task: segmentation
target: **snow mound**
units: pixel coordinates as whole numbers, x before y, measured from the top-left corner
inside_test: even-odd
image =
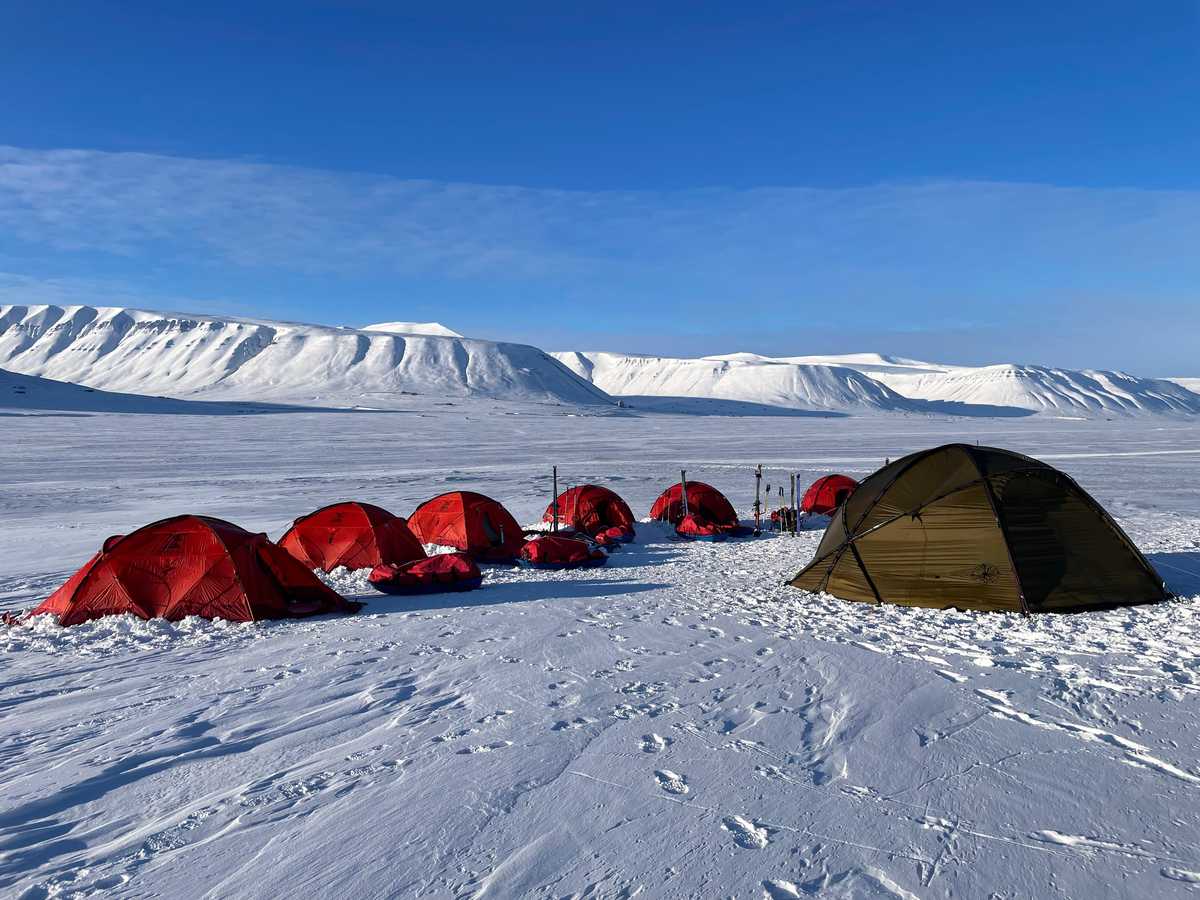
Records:
[[[874,376],[905,396],[917,399],[1012,407],[1044,413],[1072,415],[1160,413],[1200,414],[1200,396],[1171,381],[1139,378],[1122,372],[1095,370],[1074,370],[1005,364],[975,368],[956,368],[941,372],[900,374],[878,373]]]
[[[604,352],[559,352],[552,355],[582,378],[587,379],[610,395],[699,398],[712,398],[804,410],[909,410],[916,406],[885,385],[860,372],[844,366],[797,364],[748,354],[692,359],[629,355]]]
[[[360,330],[383,332],[398,334],[416,334],[449,337],[463,337],[463,335],[437,322],[424,323],[406,322],[392,322],[378,323],[366,326]]]
[[[602,391],[574,374],[541,350],[524,345],[423,334],[401,334],[239,318],[157,312],[113,307],[0,305],[0,366],[17,372],[114,391],[207,399],[271,401],[336,406],[368,405],[382,407],[401,405],[406,394],[605,405],[610,400]]]
[[[76,384],[0,370],[0,414],[13,415],[27,412],[96,413],[210,415],[231,415],[291,411],[296,407],[251,403],[202,402],[104,391]]]

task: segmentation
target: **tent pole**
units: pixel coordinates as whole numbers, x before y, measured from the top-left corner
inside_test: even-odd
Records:
[[[755,529],[754,533],[757,535],[761,534],[761,494],[762,472],[762,465],[758,463],[755,473],[755,496],[754,507]]]
[[[789,513],[790,533],[796,535],[796,477],[795,473],[790,473],[790,509]]]

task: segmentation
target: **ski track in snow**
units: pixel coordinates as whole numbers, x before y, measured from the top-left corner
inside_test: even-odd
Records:
[[[1199,625],[1191,600],[1075,616],[1011,616],[853,605],[783,585],[813,553],[821,531],[711,544],[681,543],[651,524],[606,567],[569,573],[487,566],[485,588],[472,594],[399,599],[368,593],[362,573],[334,572],[332,584],[369,602],[358,616],[245,624],[108,619],[65,630],[44,619],[0,632],[0,757],[7,779],[0,801],[0,897],[490,896],[997,897],[1193,896],[1200,884]],[[487,420],[483,435],[465,439],[448,424],[422,441],[396,444],[390,422],[310,416],[302,433],[256,418],[251,443],[279,447],[280,458],[256,459],[225,430],[205,439],[189,416],[145,426],[141,464],[126,461],[130,418],[27,421],[0,493],[13,550],[0,566],[0,604],[22,607],[45,595],[107,534],[173,511],[190,496],[206,511],[278,534],[291,517],[344,495],[381,502],[401,513],[448,484],[485,489],[530,523],[545,505],[545,466],[521,462],[523,445],[585,478],[611,483],[642,514],[698,431],[725,443],[712,460],[687,460],[690,475],[716,484],[747,509],[747,462],[856,457],[864,461],[959,436],[953,426],[835,423],[818,437],[805,422],[753,433],[760,420]],[[1196,430],[1041,424],[981,437],[1060,461],[1113,511],[1180,594],[1200,595],[1200,489],[1192,456],[1131,456],[1188,449]],[[183,473],[177,447],[190,446],[202,469]],[[346,473],[331,472],[329,445],[348,458]],[[48,572],[44,547],[63,547],[63,562]]]

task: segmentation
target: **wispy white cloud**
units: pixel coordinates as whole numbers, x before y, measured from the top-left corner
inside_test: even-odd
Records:
[[[951,322],[998,326],[1034,309],[1044,319],[1064,318],[1082,303],[1092,316],[1138,302],[1167,318],[1193,307],[1200,276],[1200,192],[1085,188],[975,181],[934,181],[837,189],[775,187],[657,192],[591,192],[435,182],[234,161],[75,150],[45,151],[0,147],[0,264],[12,271],[79,272],[85,261],[103,260],[105,273],[136,286],[152,267],[160,285],[176,272],[195,268],[338,279],[346,285],[414,278],[425,284],[509,285],[534,311],[568,300],[581,307],[665,320],[686,309],[690,327],[719,336],[730,307],[765,309],[791,329],[800,320],[825,329],[876,328],[890,316],[901,329],[933,331]],[[178,294],[191,293],[181,274]]]

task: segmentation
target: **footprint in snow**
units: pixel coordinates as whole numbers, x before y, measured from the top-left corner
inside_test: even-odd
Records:
[[[764,849],[769,843],[769,830],[765,827],[756,825],[751,821],[741,816],[731,816],[725,818],[722,823],[722,829],[728,831],[738,845],[746,849]]]
[[[769,879],[763,881],[764,895],[769,900],[788,900],[801,897],[801,890],[799,886],[792,882],[780,879]]]
[[[483,745],[476,745],[457,751],[461,755],[485,753],[503,749],[512,746],[513,741],[498,741]]]
[[[650,733],[642,737],[641,744],[641,750],[646,753],[658,753],[663,751],[672,743],[671,739],[659,735],[655,733]]]
[[[664,769],[655,772],[655,777],[658,784],[665,792],[676,795],[683,795],[688,793],[690,789],[686,783],[686,779],[682,776],[669,770]]]

